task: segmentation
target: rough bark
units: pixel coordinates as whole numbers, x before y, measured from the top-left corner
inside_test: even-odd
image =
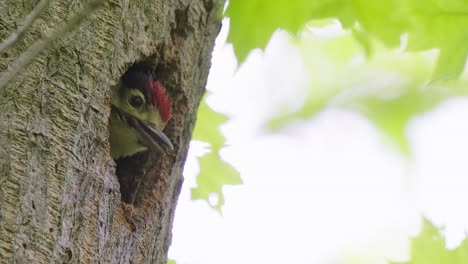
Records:
[[[76,30],[55,42],[5,88],[0,91],[0,263],[166,263],[171,237],[172,220],[182,180],[182,171],[198,108],[207,78],[214,40],[219,30],[223,0],[108,0]],[[153,158],[143,159],[144,180],[135,205],[122,202],[118,178],[115,173],[115,162],[109,157],[108,128],[110,86],[116,84],[121,75],[131,64],[143,60],[150,61],[158,65],[158,72],[175,101],[173,117],[165,130],[174,144],[174,151],[158,159]],[[28,47],[42,36],[61,26],[85,4],[81,0],[55,0],[19,43],[0,55],[0,72],[4,71]],[[38,2],[37,0],[0,0],[0,40],[9,36]]]

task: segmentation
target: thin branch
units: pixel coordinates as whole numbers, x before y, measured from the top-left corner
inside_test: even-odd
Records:
[[[7,39],[3,40],[0,44],[0,53],[4,52],[5,50],[19,41],[25,36],[25,34],[32,24],[49,5],[50,4],[50,0],[42,0],[39,3],[33,10],[30,14],[28,14],[25,20],[22,25],[22,26],[19,27],[17,31],[10,35]]]
[[[61,37],[65,36],[69,32],[81,24],[85,18],[86,18],[102,4],[104,0],[90,0],[80,12],[76,14],[68,21],[66,25],[58,29],[52,33],[41,39],[37,41],[31,46],[17,59],[13,62],[5,72],[1,75],[0,80],[0,90],[2,90],[20,71],[24,70],[27,65],[33,60],[43,51],[50,46],[50,44]]]

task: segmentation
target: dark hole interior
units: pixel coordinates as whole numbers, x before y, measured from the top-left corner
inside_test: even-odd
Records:
[[[143,191],[142,185],[144,184],[145,168],[144,168],[149,155],[147,151],[138,153],[130,157],[126,157],[117,159],[116,162],[117,167],[116,170],[116,174],[118,178],[120,184],[121,200],[126,203],[130,204],[137,205],[141,196],[141,192]]]

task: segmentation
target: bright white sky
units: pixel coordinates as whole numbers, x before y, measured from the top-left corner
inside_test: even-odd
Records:
[[[468,99],[454,99],[439,106],[431,112],[413,120],[407,130],[413,153],[411,160],[406,160],[391,144],[385,143],[374,126],[359,114],[339,109],[327,109],[312,120],[294,123],[278,134],[270,134],[262,131],[262,124],[281,103],[286,101],[293,107],[297,107],[308,86],[308,77],[299,52],[290,43],[286,33],[276,33],[265,52],[255,51],[236,73],[236,62],[231,46],[225,44],[227,32],[226,26],[218,37],[207,89],[212,92],[208,102],[215,110],[229,115],[231,119],[223,128],[228,144],[222,156],[241,173],[245,185],[223,188],[226,200],[222,216],[213,210],[203,201],[190,201],[190,188],[195,186],[195,177],[199,170],[196,155],[204,154],[203,144],[193,142],[185,170],[185,181],[177,209],[173,232],[173,240],[169,256],[180,264],[229,264],[340,263],[340,259],[352,255],[366,255],[372,263],[385,263],[385,257],[404,261],[408,253],[407,236],[418,234],[422,212],[438,225],[445,225],[449,247],[455,247],[463,237],[468,219],[466,204],[468,197],[468,121]]]

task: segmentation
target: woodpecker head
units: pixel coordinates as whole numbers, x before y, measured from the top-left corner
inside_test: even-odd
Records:
[[[111,100],[110,133],[110,140],[111,154],[113,158],[117,158],[131,156],[139,152],[149,149],[154,152],[165,153],[165,148],[173,149],[173,145],[167,137],[162,131],[165,126],[171,117],[173,104],[161,82],[153,77],[149,70],[136,67],[132,67],[123,76],[117,86],[113,88]]]

